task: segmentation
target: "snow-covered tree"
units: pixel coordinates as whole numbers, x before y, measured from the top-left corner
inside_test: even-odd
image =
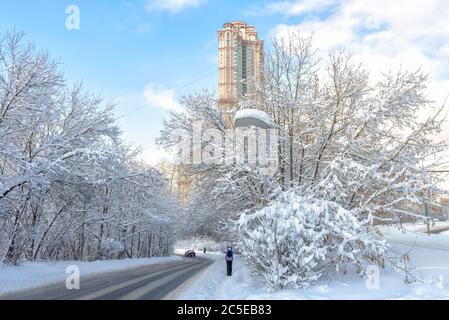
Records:
[[[103,103],[102,98],[84,91],[81,85],[67,86],[57,63],[53,61],[47,53],[37,51],[33,45],[25,43],[21,34],[9,33],[0,36],[0,258],[7,263],[15,263],[21,259],[94,259],[125,256],[132,257],[168,254],[173,240],[172,223],[177,212],[176,202],[169,193],[166,180],[157,170],[143,166],[136,162],[137,153],[124,145],[120,137],[120,132],[115,123],[112,103]]]
[[[219,152],[215,155],[217,161],[210,163],[193,163],[193,152],[195,147],[192,147],[187,160],[187,165],[183,166],[184,174],[192,180],[191,196],[185,211],[185,224],[189,234],[194,234],[222,239],[232,238],[231,221],[238,219],[240,212],[265,202],[262,182],[263,174],[253,166],[235,161],[231,164],[226,164],[226,155]],[[201,122],[201,129],[203,133],[208,129],[214,129],[221,134],[222,142],[229,137],[230,124],[227,118],[227,114],[219,105],[215,97],[207,91],[182,98],[181,102],[186,110],[182,112],[172,112],[169,120],[165,122],[158,143],[164,147],[176,153],[182,139],[192,139],[196,125]],[[204,133],[202,139],[201,152],[209,145]],[[278,181],[273,180],[270,185],[274,189]],[[233,143],[239,143],[235,139],[231,139]],[[179,159],[183,161],[187,159]]]
[[[441,156],[446,146],[436,139],[444,119],[442,112],[445,106],[436,106],[426,98],[426,85],[430,79],[420,71],[401,71],[382,74],[379,81],[370,80],[370,73],[344,51],[332,52],[326,60],[321,63],[312,45],[312,38],[303,38],[294,33],[285,38],[275,39],[272,51],[267,56],[262,84],[255,86],[255,94],[246,97],[241,103],[241,107],[251,104],[270,114],[279,130],[279,166],[278,179],[285,190],[290,186],[299,186],[304,192],[317,195],[322,199],[335,201],[347,209],[359,208],[362,215],[370,215],[376,222],[388,219],[404,219],[417,214],[408,209],[424,203],[426,190],[431,189],[429,172],[441,163]],[[432,177],[435,183],[439,177]]]
[[[318,279],[323,272],[322,263],[334,271],[344,259],[336,258],[340,254],[363,271],[363,261],[368,257],[382,266],[384,255],[384,248],[371,233],[370,228],[377,223],[396,222],[412,219],[427,219],[420,211],[430,194],[437,190],[438,177],[431,174],[441,164],[446,145],[437,139],[444,121],[443,106],[437,106],[425,96],[429,78],[421,71],[388,71],[375,78],[345,50],[330,53],[324,60],[312,46],[312,38],[292,33],[286,37],[273,39],[273,49],[266,53],[261,83],[248,83],[249,93],[236,104],[234,110],[256,108],[269,114],[278,132],[278,169],[269,181],[268,198],[263,194],[262,177],[257,167],[242,164],[196,165],[190,167],[191,175],[195,180],[190,214],[202,234],[214,233],[221,239],[240,238],[243,250],[255,267],[272,287],[283,287],[291,282],[301,286],[309,280]],[[161,135],[161,144],[168,147],[178,136],[191,136],[194,121],[201,120],[205,126],[225,131],[227,123],[221,119],[228,117],[211,95],[201,93],[184,99],[185,112],[173,114]],[[255,252],[271,258],[275,253],[266,241],[277,235],[284,241],[282,254],[267,266],[257,260]],[[229,234],[229,226],[238,219],[242,210],[247,212],[237,234]],[[352,257],[334,248],[350,242],[347,248],[354,248]],[[310,241],[315,249],[308,252],[302,252],[303,241]],[[314,218],[327,215],[322,224],[313,228]],[[310,258],[314,266],[310,270],[299,267]],[[277,206],[282,206],[284,213],[276,213]],[[349,231],[342,225],[349,221]],[[291,191],[299,197],[287,196]],[[329,235],[333,240],[329,242],[325,235]],[[274,201],[265,209],[269,200]],[[224,234],[216,231],[227,230]]]

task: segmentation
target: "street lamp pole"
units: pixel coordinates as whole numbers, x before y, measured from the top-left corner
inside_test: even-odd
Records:
[[[236,112],[234,119],[234,124],[235,128],[245,128],[254,127],[262,129],[270,129],[274,128],[271,117],[265,112],[257,109],[243,109]],[[266,171],[264,171],[263,176],[263,187],[264,199],[267,200],[268,196],[268,175]]]

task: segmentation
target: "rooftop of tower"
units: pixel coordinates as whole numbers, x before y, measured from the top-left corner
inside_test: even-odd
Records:
[[[248,28],[254,28],[254,26],[250,25],[249,26],[246,22],[237,20],[236,21],[230,22],[225,23],[223,26],[225,29],[227,25],[228,26],[244,26]]]
[[[219,33],[222,32],[232,29],[236,30],[244,28],[245,29],[247,34],[252,34],[256,36],[256,38],[258,34],[254,25],[250,25],[243,21],[237,20],[236,21],[230,22],[223,24],[223,28],[218,30]],[[256,40],[260,41],[264,40],[258,39]]]
[[[230,22],[230,24],[239,24],[248,25],[246,22],[237,20],[237,21]],[[227,24],[229,24],[228,22]]]

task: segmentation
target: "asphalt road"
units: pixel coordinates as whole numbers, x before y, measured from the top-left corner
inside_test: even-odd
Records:
[[[203,258],[198,258],[192,259],[184,258],[183,261],[164,264],[146,266],[115,272],[83,277],[81,273],[80,290],[68,290],[65,286],[65,282],[55,284],[28,290],[4,296],[0,296],[0,300],[160,300],[166,298],[170,299],[175,296],[175,292],[191,278],[203,269],[210,265],[213,261]]]

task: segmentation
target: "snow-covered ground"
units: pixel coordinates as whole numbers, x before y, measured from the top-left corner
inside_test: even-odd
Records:
[[[406,225],[407,232],[403,233],[395,228],[385,227],[381,228],[390,243],[392,252],[399,256],[407,252],[411,259],[408,268],[420,280],[409,284],[405,283],[405,274],[398,272],[390,266],[380,272],[379,289],[369,289],[365,281],[355,274],[341,275],[324,284],[324,282],[304,290],[284,290],[276,292],[269,292],[260,281],[253,276],[245,263],[237,255],[234,264],[234,272],[232,277],[227,277],[224,255],[207,255],[212,259],[216,260],[196,281],[192,286],[179,295],[179,299],[319,299],[449,299],[449,235],[442,233],[429,236],[420,232],[425,230],[425,225]],[[439,227],[449,226],[447,223],[434,226]]]
[[[444,231],[438,234],[425,235],[426,226],[421,224],[413,225],[405,225],[406,233],[394,227],[384,227],[380,228],[390,243],[392,252],[399,256],[407,252],[411,259],[408,267],[419,280],[410,284],[404,283],[405,275],[395,270],[390,266],[384,270],[380,270],[379,289],[368,289],[365,280],[352,273],[339,276],[326,283],[322,282],[305,290],[284,290],[276,292],[269,292],[260,280],[253,276],[247,266],[237,254],[235,257],[233,277],[227,277],[224,253],[217,252],[204,254],[200,251],[196,251],[199,257],[204,256],[216,262],[193,279],[177,293],[176,299],[292,299],[449,299],[449,233]],[[8,292],[30,288],[65,280],[67,276],[65,270],[68,265],[75,265],[79,267],[82,275],[89,275],[106,272],[123,270],[144,265],[166,263],[183,259],[177,256],[165,258],[136,259],[88,262],[26,262],[15,267],[0,265],[0,295]],[[449,229],[449,223],[437,223],[432,230]],[[183,254],[186,249],[177,249],[174,253]]]
[[[73,265],[79,267],[81,277],[92,274],[123,270],[146,265],[159,264],[182,260],[180,256],[173,256],[169,257],[158,257],[139,259],[133,259],[115,260],[88,262],[71,261],[49,262],[24,262],[17,266],[8,266],[0,264],[0,295],[15,291],[33,288],[65,280],[68,275],[66,273],[66,266]]]
[[[404,224],[404,230],[400,230],[395,226],[386,226],[379,228],[383,233],[385,237],[390,243],[416,247],[436,249],[449,251],[449,237],[447,231],[436,234],[427,235],[426,230],[427,230],[427,226],[423,224]],[[449,222],[436,222],[434,226],[431,227],[431,231],[436,231],[448,229],[449,231]]]

